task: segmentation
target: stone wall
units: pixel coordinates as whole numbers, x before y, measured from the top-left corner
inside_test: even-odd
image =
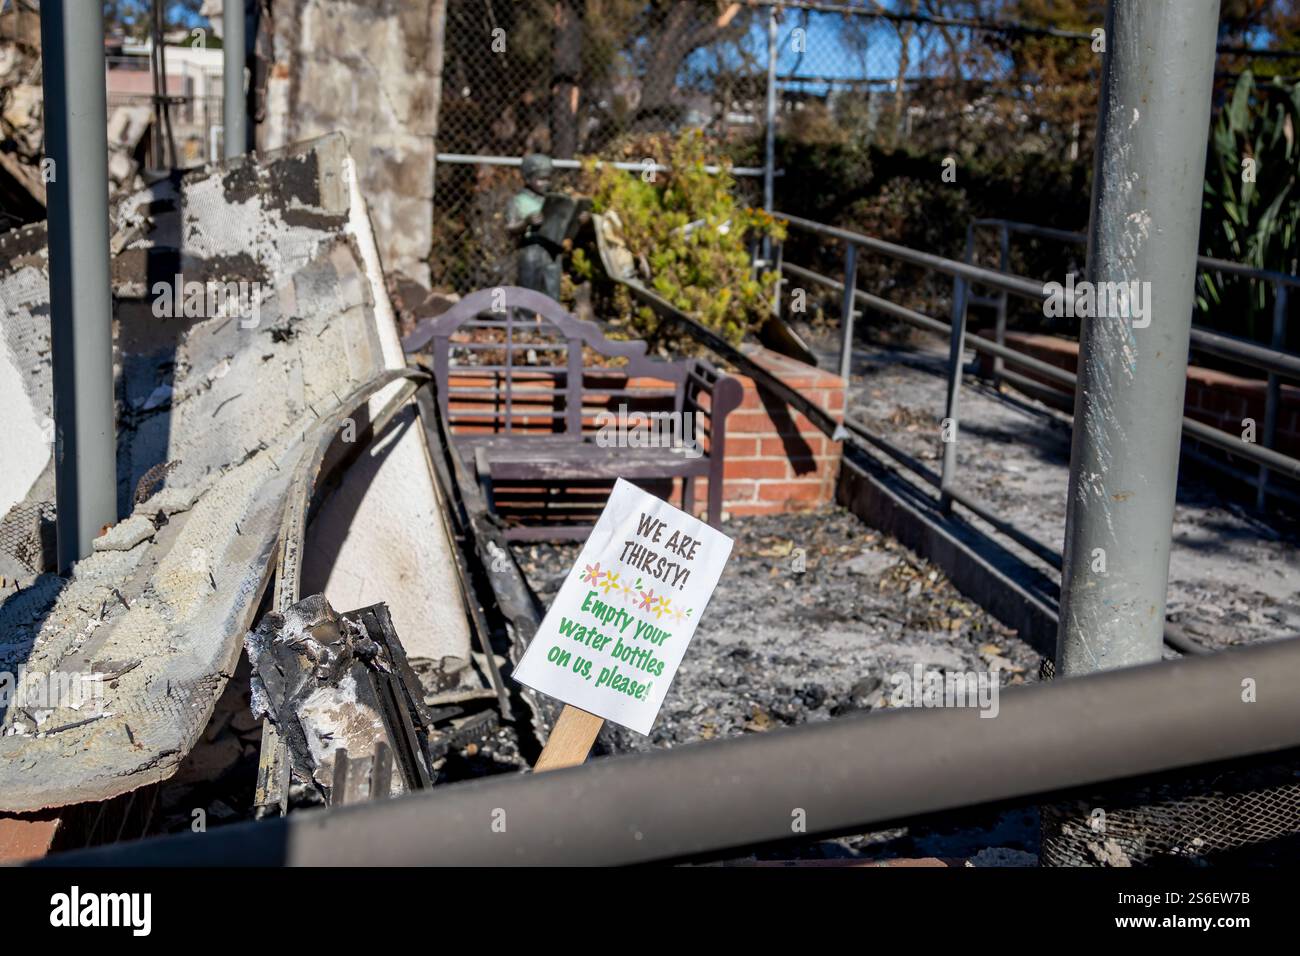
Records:
[[[257,149],[271,149],[339,129],[349,141],[362,193],[366,197],[384,269],[394,279],[397,273],[428,286],[429,274],[427,260],[432,244],[433,217],[434,145],[440,94],[442,0],[265,0],[271,16],[258,19],[256,47],[257,64],[253,74]]]

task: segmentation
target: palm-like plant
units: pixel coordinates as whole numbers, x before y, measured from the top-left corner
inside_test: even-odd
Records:
[[[1296,135],[1300,125],[1300,83],[1277,80],[1258,85],[1249,70],[1239,77],[1229,100],[1212,129],[1204,197],[1201,242],[1203,254],[1260,268],[1292,273],[1296,271],[1300,222],[1299,146]],[[1268,283],[1202,273],[1198,282],[1197,304],[1203,323],[1241,336],[1268,340],[1274,292]]]

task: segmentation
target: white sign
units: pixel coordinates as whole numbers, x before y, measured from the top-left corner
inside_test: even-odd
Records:
[[[732,549],[732,539],[660,499],[619,478],[594,529],[513,675],[520,683],[643,734],[648,734]]]

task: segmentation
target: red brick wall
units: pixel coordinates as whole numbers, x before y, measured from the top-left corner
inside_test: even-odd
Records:
[[[1265,414],[1266,383],[1264,379],[1251,379],[1197,366],[1189,366],[1184,411],[1186,416],[1239,436],[1243,430],[1242,419],[1251,418],[1256,422],[1256,441],[1262,443]],[[1007,332],[1006,345],[1061,368],[1077,372],[1078,343],[1047,335]],[[1275,449],[1293,457],[1300,453],[1300,388],[1283,383],[1280,391]],[[986,374],[991,370],[992,358],[981,353],[981,367]],[[1027,377],[1054,385],[1026,370],[1012,369]],[[993,334],[981,331],[980,335],[991,339]]]
[[[830,441],[812,422],[770,395],[765,398],[748,376],[735,375],[745,389],[742,404],[727,418],[724,507],[731,515],[751,515],[812,509],[833,500],[838,475],[842,444]],[[837,375],[813,368],[757,346],[745,349],[752,359],[839,418],[845,409],[844,383]],[[707,480],[697,480],[696,497],[698,511],[707,503]]]
[[[777,398],[762,395],[749,377],[736,375],[745,390],[742,404],[727,417],[724,508],[730,515],[749,515],[808,509],[833,501],[841,454],[841,443],[829,441],[804,415],[793,411]],[[809,367],[754,345],[747,351],[753,359],[839,418],[845,407],[844,384],[837,375]],[[515,424],[542,433],[564,426],[545,416],[563,410],[562,398],[516,395],[511,407]],[[500,429],[487,411],[504,411],[501,399],[485,397],[452,401],[451,414],[474,414],[475,418],[456,424],[457,433],[490,432]],[[453,387],[498,388],[494,375],[467,368],[452,375]],[[585,396],[584,428],[595,429],[595,414],[616,402],[599,396]],[[695,485],[695,510],[701,514],[707,509],[708,479],[698,478]],[[649,390],[671,387],[655,379],[632,379],[626,387]],[[622,378],[612,369],[609,381],[596,382],[588,372],[587,386],[623,388]],[[554,386],[554,376],[538,375],[535,381],[518,383],[532,388]],[[673,407],[670,401],[636,403],[635,410]],[[675,482],[672,491],[674,503],[680,503],[680,484]]]

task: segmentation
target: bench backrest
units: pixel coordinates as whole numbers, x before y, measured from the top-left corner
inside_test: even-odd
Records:
[[[437,318],[423,321],[402,343],[407,352],[431,350],[441,414],[451,431],[487,431],[526,435],[562,433],[577,435],[594,429],[593,415],[623,403],[634,409],[686,412],[709,419],[704,435],[722,440],[726,414],[740,403],[742,392],[739,382],[717,372],[710,363],[695,358],[672,361],[648,358],[646,341],[614,341],[607,338],[596,323],[580,320],[544,294],[518,287],[506,286],[475,291]],[[656,389],[631,384],[641,377],[666,383]],[[615,366],[593,364],[594,355],[623,360]],[[482,364],[455,360],[459,356],[490,359]]]

